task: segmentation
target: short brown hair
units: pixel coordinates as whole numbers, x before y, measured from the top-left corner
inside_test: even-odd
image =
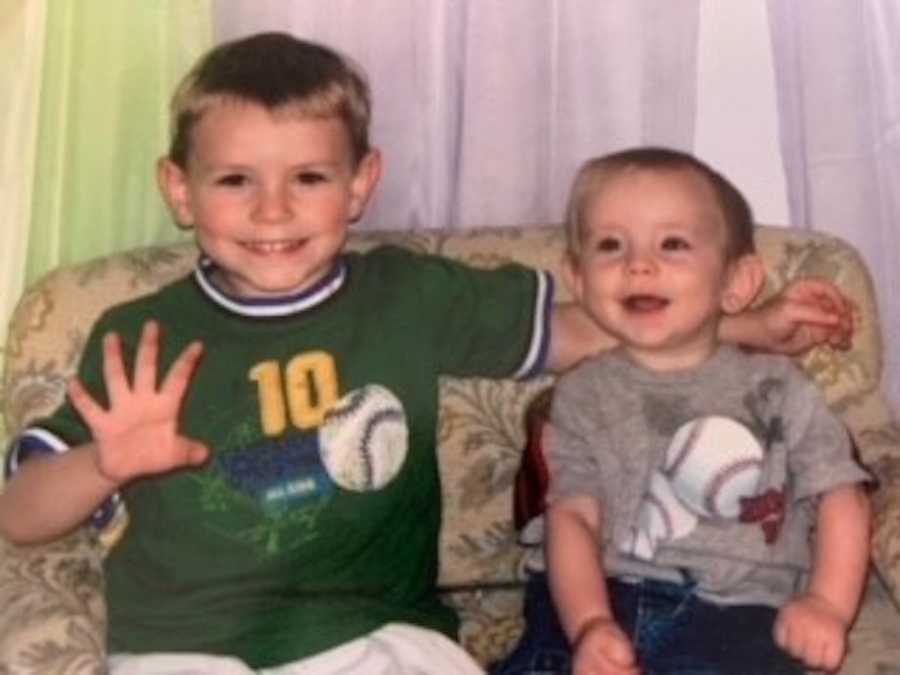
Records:
[[[751,208],[742,194],[728,179],[705,163],[690,154],[668,148],[650,147],[641,147],[621,151],[586,161],[579,170],[571,187],[565,218],[568,254],[576,258],[579,254],[586,207],[589,198],[611,177],[632,168],[665,171],[691,170],[697,173],[708,182],[713,191],[724,218],[727,230],[726,256],[728,260],[734,260],[755,251],[754,238],[754,223]]]
[[[171,118],[172,124],[169,158],[184,169],[191,149],[191,132],[209,106],[224,101],[248,102],[258,104],[270,110],[295,108],[300,115],[312,117],[339,117],[345,124],[351,140],[354,162],[359,162],[369,151],[368,129],[371,111],[369,87],[361,70],[336,52],[324,46],[299,39],[285,33],[270,32],[258,34],[219,45],[207,53],[187,74],[176,89],[171,102]]]

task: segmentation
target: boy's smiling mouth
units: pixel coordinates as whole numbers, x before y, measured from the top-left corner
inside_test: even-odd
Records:
[[[247,241],[241,242],[242,246],[254,253],[268,254],[289,253],[300,249],[307,243],[308,239],[304,238],[300,239],[279,240],[269,241]]]

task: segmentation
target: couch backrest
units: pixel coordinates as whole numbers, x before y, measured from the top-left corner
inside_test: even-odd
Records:
[[[528,382],[447,379],[442,382],[439,450],[444,486],[445,519],[441,542],[441,584],[451,587],[509,582],[520,576],[520,556],[512,526],[511,487],[524,437],[523,418],[527,405],[538,392],[553,382],[547,376]],[[19,303],[10,326],[0,400],[8,431],[14,432],[35,417],[51,412],[62,398],[66,379],[74,372],[91,325],[105,307],[147,293],[189,271],[197,254],[190,243],[138,249],[56,270],[30,288]],[[849,425],[865,460],[875,462],[882,453],[897,451],[896,442],[878,433],[891,415],[877,392],[881,373],[881,338],[870,278],[857,253],[843,242],[825,235],[759,226],[756,241],[766,263],[767,281],[764,298],[783,286],[788,279],[804,276],[822,276],[834,280],[859,306],[859,320],[853,348],[845,353],[817,348],[802,359],[801,364],[825,390],[828,400]],[[360,251],[385,242],[460,259],[477,266],[494,266],[511,260],[551,270],[557,279],[557,300],[569,297],[559,274],[564,242],[561,229],[553,226],[435,232],[404,232],[356,233],[348,246]]]

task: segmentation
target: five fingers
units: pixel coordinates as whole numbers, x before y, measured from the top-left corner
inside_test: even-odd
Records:
[[[67,393],[74,407],[91,428],[97,428],[102,418],[106,411],[103,407],[99,405],[77,378],[73,378],[68,382],[67,389]]]
[[[115,406],[120,401],[129,393],[130,389],[123,359],[121,339],[117,334],[111,333],[104,336],[103,341],[103,367],[104,379],[111,406]]]
[[[849,348],[854,328],[852,317],[836,313],[821,305],[797,302],[793,307],[791,313],[791,320],[807,334],[804,342],[808,342],[807,347],[826,342],[831,347],[843,349]]]
[[[110,333],[103,337],[103,374],[111,411],[132,396],[160,395],[178,403],[182,400],[204,349],[199,341],[191,343],[172,364],[161,386],[157,390],[158,365],[160,346],[160,328],[157,322],[151,320],[144,324],[138,344],[135,360],[133,386],[129,381],[125,366],[121,339],[117,333]],[[96,427],[107,412],[76,377],[68,383],[67,392],[73,405],[91,427]]]
[[[192,376],[203,354],[203,345],[199,342],[193,342],[180,354],[169,370],[161,386],[162,393],[171,395],[181,400],[190,382]]]
[[[159,325],[154,321],[147,321],[144,325],[139,342],[135,360],[134,375],[134,389],[140,391],[149,391],[156,387],[157,379],[157,374],[160,333]]]
[[[820,326],[828,326],[832,329],[827,341],[833,346],[847,346],[854,329],[855,305],[830,282],[818,279],[804,279],[795,283],[788,294],[798,302],[798,308],[803,310],[802,320]]]

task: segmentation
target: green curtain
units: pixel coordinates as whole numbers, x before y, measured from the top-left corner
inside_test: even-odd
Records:
[[[171,222],[156,189],[155,162],[166,148],[168,132],[167,105],[172,88],[197,57],[212,44],[212,20],[209,0],[48,0],[34,182],[25,274],[28,283],[53,267],[137,245],[176,239],[181,235]]]
[[[195,59],[213,43],[211,0],[0,0],[0,90],[6,98],[0,106],[0,353],[2,368],[7,323],[22,289],[51,268],[133,246],[185,237],[170,222],[155,185],[155,162],[167,146],[167,107],[172,88]],[[0,444],[5,434],[0,416]]]

